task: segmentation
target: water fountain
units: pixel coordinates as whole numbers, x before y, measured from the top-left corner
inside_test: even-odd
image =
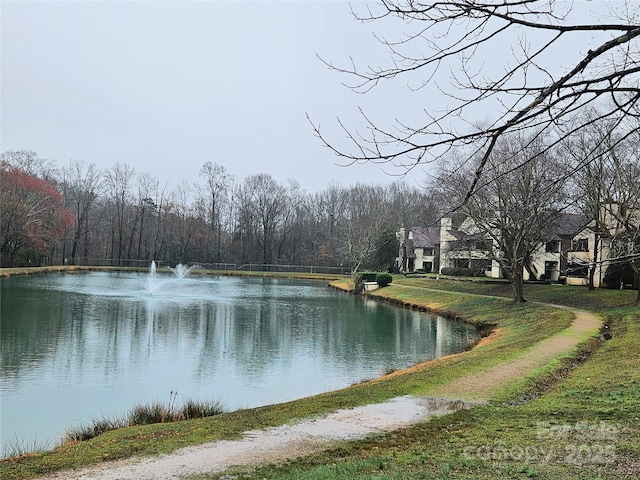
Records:
[[[150,266],[149,275],[147,278],[147,292],[152,296],[158,286],[158,282],[156,280],[156,271],[157,269],[155,261],[152,261]]]
[[[194,265],[187,267],[187,266],[180,263],[174,268],[169,267],[179,279],[183,279],[189,272],[189,271],[195,267],[195,265]]]
[[[146,290],[149,295],[153,295],[158,291],[161,286],[169,281],[165,276],[162,280],[157,274],[157,265],[155,261],[152,261],[150,265],[149,273],[146,279]],[[175,268],[168,267],[175,275],[175,281],[182,281],[195,266],[196,265],[189,266],[179,263]]]

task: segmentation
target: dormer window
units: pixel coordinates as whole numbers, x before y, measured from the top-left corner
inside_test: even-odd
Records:
[[[580,238],[578,239],[574,239],[572,242],[572,246],[571,250],[573,251],[582,252],[587,252],[588,250],[588,239],[586,238]]]
[[[560,250],[560,242],[556,241],[550,241],[546,243],[545,247],[545,251],[548,253],[558,253]]]

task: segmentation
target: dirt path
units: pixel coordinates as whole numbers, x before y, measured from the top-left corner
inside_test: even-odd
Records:
[[[328,415],[309,419],[293,424],[256,431],[245,432],[243,438],[233,441],[219,441],[181,449],[171,454],[141,459],[135,458],[117,462],[111,462],[75,471],[61,472],[46,478],[54,480],[78,480],[175,479],[190,475],[222,471],[234,465],[252,465],[296,457],[323,450],[338,441],[362,438],[368,435],[394,430],[423,420],[431,416],[447,414],[462,408],[468,408],[477,402],[489,399],[496,390],[526,375],[556,358],[570,352],[578,343],[594,333],[602,323],[593,313],[573,310],[577,317],[569,328],[537,344],[515,360],[503,363],[485,372],[456,380],[432,392],[434,397],[459,400],[445,400],[434,398],[399,397],[383,403],[336,411]]]
[[[601,321],[591,312],[569,309],[577,316],[570,327],[559,333],[536,344],[524,354],[510,362],[503,362],[484,372],[460,378],[432,391],[432,395],[447,398],[456,398],[475,402],[488,400],[498,389],[506,386],[515,380],[524,377],[532,371],[545,365],[554,359],[569,352],[590,334],[601,326]],[[559,306],[554,306],[558,308],[566,308]]]
[[[336,441],[362,438],[368,435],[393,430],[435,415],[443,415],[472,405],[458,402],[403,396],[384,403],[340,410],[324,416],[310,419],[294,424],[260,430],[246,432],[241,440],[219,441],[181,449],[168,455],[106,463],[74,472],[62,472],[47,478],[61,480],[113,480],[136,479],[142,480],[163,479],[172,479],[209,472],[218,472],[235,465],[250,465],[300,456],[323,450]]]

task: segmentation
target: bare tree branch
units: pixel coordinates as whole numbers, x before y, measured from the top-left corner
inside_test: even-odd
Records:
[[[349,67],[341,67],[322,59],[328,67],[356,79],[349,87],[360,93],[367,93],[382,81],[404,76],[414,79],[418,74],[423,77],[412,92],[433,86],[455,103],[442,112],[425,110],[425,121],[420,124],[396,120],[390,128],[376,121],[360,109],[364,130],[360,131],[338,119],[338,124],[348,140],[346,147],[329,137],[307,115],[315,134],[321,142],[348,165],[356,163],[385,163],[409,169],[440,159],[452,149],[474,145],[470,158],[481,154],[464,202],[468,201],[481,183],[485,166],[498,140],[509,132],[544,131],[548,135],[567,136],[567,131],[560,128],[582,110],[595,106],[608,118],[629,115],[636,111],[640,94],[640,7],[626,3],[625,19],[617,23],[610,18],[590,23],[570,22],[571,4],[549,0],[507,0],[499,2],[475,0],[432,2],[382,0],[382,11],[374,12],[368,7],[363,15],[353,11],[354,18],[363,22],[398,21],[407,32],[394,41],[380,35],[375,37],[388,51],[392,66],[359,68],[351,58]],[[512,48],[513,66],[505,59],[503,73],[485,74],[480,61],[486,59],[494,73],[503,61],[492,58],[492,48],[502,42],[512,43],[516,32],[520,33],[517,50]],[[468,110],[492,101],[500,106],[488,123],[478,127]],[[544,60],[551,55],[574,61],[563,72],[555,72]],[[604,34],[610,37],[588,48],[586,34]],[[449,70],[449,80],[442,80],[443,70]],[[574,51],[568,50],[569,42],[577,42]],[[525,39],[528,32],[533,39]]]

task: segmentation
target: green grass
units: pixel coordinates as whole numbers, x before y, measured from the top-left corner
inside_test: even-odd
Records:
[[[537,439],[538,422],[573,425],[576,421],[612,423],[621,433],[604,446],[614,445],[617,460],[614,473],[622,473],[639,455],[638,429],[639,395],[638,350],[640,317],[638,308],[630,303],[634,297],[625,291],[603,291],[589,292],[585,289],[531,285],[524,291],[529,300],[570,303],[582,309],[591,304],[612,327],[614,339],[603,343],[594,340],[584,343],[580,349],[535,372],[527,378],[497,393],[487,405],[449,415],[383,436],[343,444],[322,454],[267,467],[251,472],[238,472],[241,478],[619,478],[597,463],[577,467],[556,459],[543,465],[540,458],[514,460],[519,448],[532,450],[550,444],[567,455],[576,438],[545,440]],[[244,431],[276,425],[342,408],[382,401],[404,394],[423,395],[454,379],[485,370],[502,361],[515,358],[540,341],[562,331],[573,321],[570,312],[530,303],[517,305],[503,298],[474,296],[483,292],[501,297],[510,295],[502,285],[395,278],[393,285],[373,292],[378,296],[417,308],[436,310],[485,328],[496,328],[491,340],[465,353],[425,363],[410,369],[341,390],[282,404],[221,414],[213,417],[172,423],[132,427],[111,431],[89,441],[65,445],[51,451],[0,461],[0,477],[4,479],[28,478],[68,468],[75,468],[108,460],[170,452],[181,447],[221,439],[238,438]],[[514,449],[508,458],[502,458],[504,444]],[[465,292],[457,293],[445,292],[444,288]],[[553,289],[564,292],[559,298]]]
[[[525,298],[530,301],[561,305],[595,311],[600,311],[605,308],[629,304],[633,304],[638,292],[631,290],[621,290],[599,289],[591,291],[584,287],[576,287],[563,285],[545,284],[525,284]],[[405,278],[398,276],[394,279],[393,284],[440,290],[474,294],[489,295],[508,298],[512,297],[511,285],[502,281],[460,281],[449,279],[442,279],[438,280],[428,277]]]
[[[640,339],[640,315],[636,307],[623,307],[604,313],[615,326],[615,337],[599,347],[593,342],[582,351],[589,357],[550,386],[542,384],[545,392],[528,402],[515,406],[497,402],[432,420],[382,436],[343,444],[320,454],[248,471],[238,471],[237,479],[322,479],[329,478],[398,479],[485,478],[502,479],[525,478],[552,479],[607,479],[636,478],[640,472],[640,354],[637,346]],[[204,475],[197,478],[223,478],[217,475]]]

